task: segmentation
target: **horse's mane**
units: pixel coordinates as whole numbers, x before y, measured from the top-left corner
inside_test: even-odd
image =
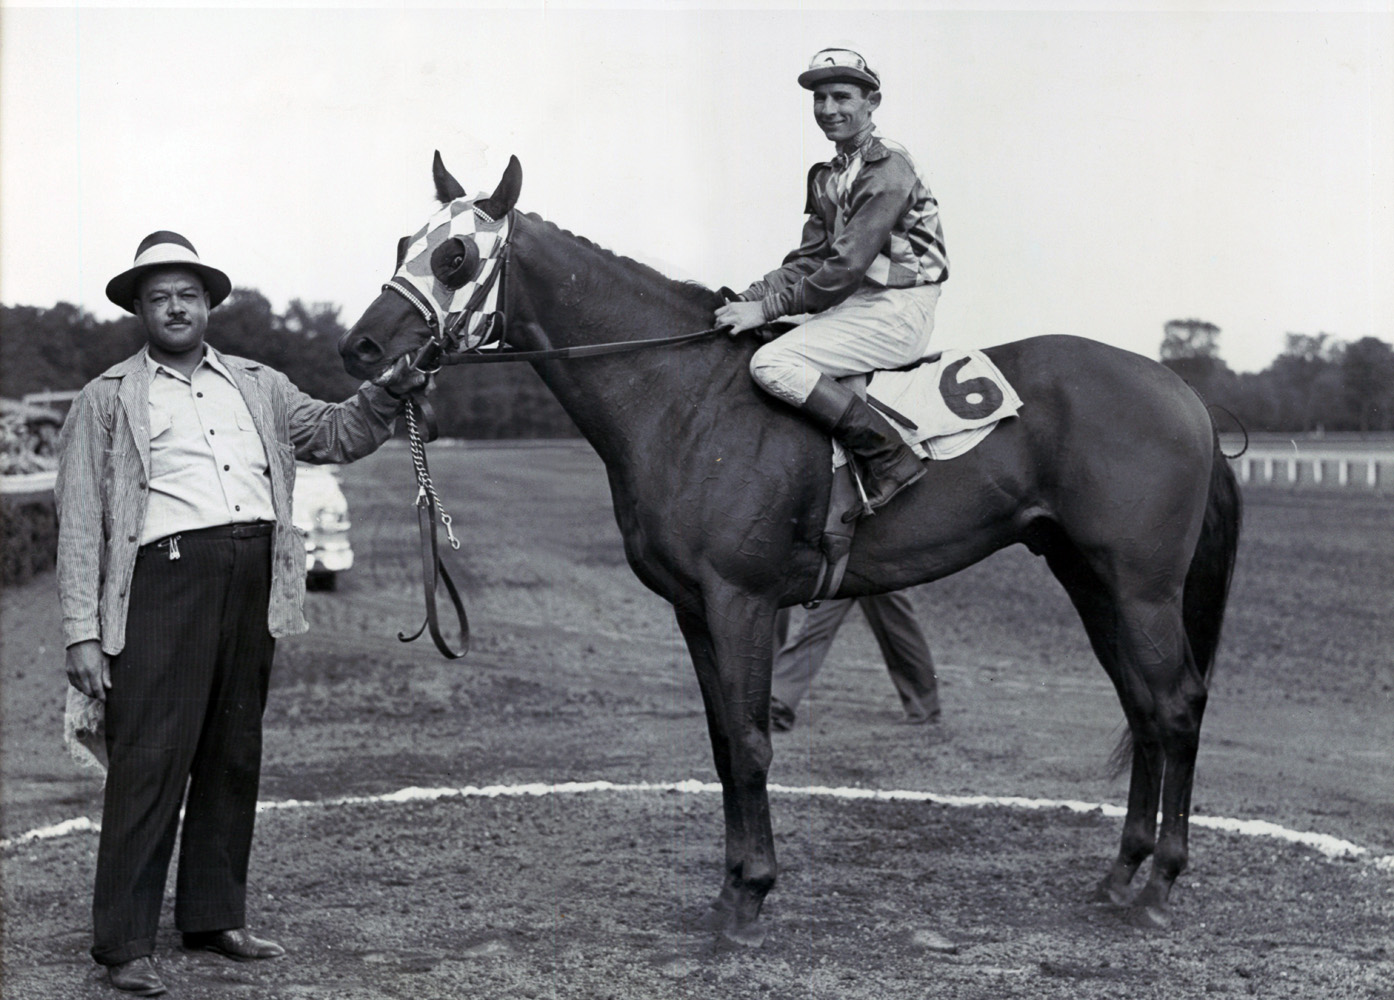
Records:
[[[635,277],[640,277],[672,292],[677,298],[710,313],[723,303],[723,299],[718,293],[696,281],[674,279],[664,274],[651,266],[604,248],[585,237],[574,233],[533,213],[524,213],[527,219],[578,244],[599,256],[603,260]]]

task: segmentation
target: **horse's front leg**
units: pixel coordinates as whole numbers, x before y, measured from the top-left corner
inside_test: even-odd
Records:
[[[722,785],[726,831],[725,880],[712,909],[716,926],[727,938],[745,945],[759,946],[766,932],[759,918],[764,899],[775,882],[777,870],[766,783],[772,755],[769,732],[769,705],[774,613],[773,601],[731,592],[716,600],[708,593],[701,601],[678,607],[677,618],[692,655],[703,696],[715,763]]]

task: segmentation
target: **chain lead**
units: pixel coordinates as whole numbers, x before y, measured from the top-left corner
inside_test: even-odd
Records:
[[[409,402],[405,410],[412,461],[419,488],[416,502],[416,506],[434,506],[438,513],[441,523],[445,526],[449,543],[454,550],[459,550],[461,542],[453,533],[451,516],[446,513],[432,482],[425,459],[424,444],[420,436],[415,417],[415,405]]]

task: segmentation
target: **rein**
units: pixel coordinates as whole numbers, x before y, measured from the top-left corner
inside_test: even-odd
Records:
[[[727,327],[714,327],[706,329],[667,337],[528,351],[509,350],[490,354],[476,350],[443,357],[438,362],[442,365],[459,365],[516,362],[528,362],[590,357],[616,354],[650,348],[675,346],[707,338],[726,331]]]
[[[604,356],[653,348],[675,346],[708,338],[725,331],[727,327],[717,327],[666,337],[538,350],[481,350],[489,342],[506,348],[506,318],[505,271],[510,258],[513,227],[511,218],[508,234],[499,251],[499,261],[486,283],[478,287],[464,310],[447,326],[413,286],[395,277],[382,287],[403,297],[423,318],[432,334],[413,359],[410,365],[429,377],[446,365],[528,362]],[[405,413],[413,466],[418,485],[417,506],[426,619],[413,634],[398,631],[398,640],[410,643],[428,632],[437,649],[448,659],[461,659],[469,651],[470,633],[466,610],[458,589],[440,556],[436,520],[445,526],[451,549],[459,550],[460,542],[453,533],[452,520],[442,507],[432,481],[425,453],[425,444],[438,437],[434,414],[424,389],[408,397]],[[497,283],[499,308],[491,313],[479,345],[460,351],[460,332]],[[443,582],[457,617],[462,647],[453,649],[441,633],[436,597]],[[417,413],[425,425],[424,437],[418,424]]]

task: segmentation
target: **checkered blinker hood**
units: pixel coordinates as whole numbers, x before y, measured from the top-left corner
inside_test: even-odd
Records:
[[[499,311],[500,274],[512,224],[511,215],[495,221],[477,207],[478,197],[453,199],[436,212],[419,231],[399,243],[399,263],[390,283],[410,300],[435,329],[458,341],[458,349],[471,350],[495,346],[503,324],[491,321]]]

